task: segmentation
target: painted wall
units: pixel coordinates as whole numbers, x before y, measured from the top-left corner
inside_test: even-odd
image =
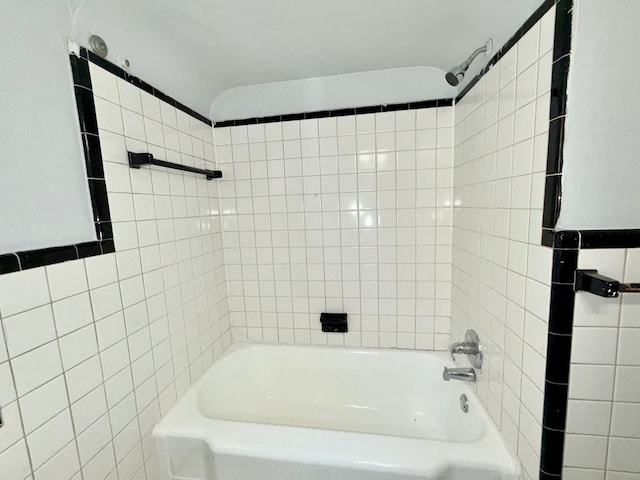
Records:
[[[201,113],[206,113],[219,95],[239,87],[367,72],[374,72],[411,67],[433,67],[441,72],[461,62],[476,48],[492,38],[499,49],[544,0],[486,0],[462,3],[436,0],[408,0],[393,3],[383,0],[309,0],[302,2],[291,0],[272,0],[268,2],[201,0],[178,2],[174,0],[83,0],[72,0],[79,7],[75,31],[83,44],[91,33],[101,34],[111,47],[110,59],[115,62],[122,55],[131,57],[133,73],[159,88],[167,91]],[[242,112],[251,105],[236,96],[238,111],[227,112],[215,119],[233,119],[259,116],[258,111]],[[282,112],[296,93],[280,89],[275,104],[277,109],[265,115],[274,115]],[[465,81],[469,81],[483,66],[482,57],[474,63]],[[439,82],[439,89],[448,88],[443,75],[436,75],[428,82]],[[359,83],[362,91],[374,91],[366,76],[367,81]],[[369,104],[392,102],[390,98],[381,95]],[[403,82],[395,88],[395,96],[411,93],[402,89]],[[253,98],[261,96],[262,87],[256,87]],[[285,110],[285,113],[296,113],[309,110]],[[331,103],[319,109],[334,108]],[[420,100],[436,98],[430,94]],[[181,73],[168,76],[167,71]],[[408,95],[401,102],[410,101]]]
[[[234,339],[286,343],[432,349],[447,348],[449,325],[453,107],[433,108],[214,129],[218,161],[226,179],[221,183],[223,226]],[[349,334],[322,334],[318,317],[324,311],[349,313]]]
[[[5,66],[0,77],[0,90],[2,94],[0,113],[0,130],[2,134],[0,145],[0,254],[18,251],[78,243],[95,240],[94,228],[81,144],[70,69],[65,39],[72,34],[71,20],[66,2],[51,0],[39,0],[35,2],[3,1],[1,26],[3,39],[0,43],[0,55]]]
[[[637,27],[640,16],[640,4],[633,0],[616,0],[605,2],[594,0],[575,1],[571,64],[570,69],[564,155],[562,204],[558,227],[564,229],[621,229],[640,228],[640,194],[638,188],[638,152],[640,148],[639,123],[636,107],[640,102],[640,91],[629,86],[640,72],[637,56],[637,46],[640,42],[640,32]]]
[[[431,67],[414,67],[373,71],[351,74],[231,88],[221,93],[214,101],[210,111],[210,118],[214,121],[268,116],[292,113],[307,112],[384,104],[403,103],[456,97],[457,89],[447,84],[444,80],[445,71]]]
[[[102,480],[149,480],[156,479],[153,444],[149,435],[154,424],[198,378],[231,341],[221,234],[217,182],[157,167],[134,170],[128,168],[126,150],[147,151],[179,163],[212,167],[214,151],[211,128],[93,65],[91,69],[105,173],[117,253],[88,258],[0,276],[0,400],[5,425],[0,431],[0,472],[3,480]]]
[[[548,134],[550,88],[555,6],[490,70],[456,107],[453,201],[453,254],[451,324],[452,341],[462,340],[467,329],[472,328],[477,331],[485,350],[485,363],[477,381],[477,390],[481,400],[511,448],[521,461],[526,479],[539,479],[542,410],[545,374],[552,250],[540,245]],[[457,360],[464,365],[465,358]]]
[[[640,355],[638,347],[640,340],[639,299],[633,294],[623,294],[618,298],[611,299],[598,297],[585,292],[578,292],[576,296],[571,363],[569,399],[563,477],[567,480],[599,479],[628,480],[640,478],[640,460],[636,454],[640,449]],[[581,250],[579,254],[579,269],[598,269],[599,273],[626,282],[636,282],[640,275],[640,249],[613,249],[609,250]]]

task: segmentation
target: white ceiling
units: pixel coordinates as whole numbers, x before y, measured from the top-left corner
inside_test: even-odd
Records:
[[[83,45],[90,33],[99,33],[112,49],[109,58],[115,62],[119,55],[126,55],[132,62],[132,72],[197,110],[206,114],[220,93],[236,87],[406,67],[434,67],[443,71],[460,62],[489,38],[493,38],[496,48],[501,47],[544,0],[181,0],[70,0],[72,7],[78,6],[76,36]]]

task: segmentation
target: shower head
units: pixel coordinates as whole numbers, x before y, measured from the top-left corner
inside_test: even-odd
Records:
[[[486,42],[484,46],[477,49],[469,56],[469,58],[460,64],[453,67],[446,73],[445,78],[448,83],[453,86],[457,86],[463,79],[467,70],[475,58],[482,53],[489,55],[494,47],[491,39]]]
[[[463,62],[463,63],[451,68],[446,74],[445,77],[448,83],[453,86],[457,86],[463,79],[466,72],[469,66],[468,62]]]

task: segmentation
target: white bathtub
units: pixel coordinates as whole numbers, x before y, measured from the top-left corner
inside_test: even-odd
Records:
[[[501,437],[469,386],[457,381],[442,381],[442,369],[450,363],[445,354],[407,351],[272,345],[234,345],[184,396],[154,430],[160,461],[160,479],[168,480],[517,480],[520,473],[518,462],[507,450]],[[469,411],[465,414],[460,407],[460,396],[468,395]]]

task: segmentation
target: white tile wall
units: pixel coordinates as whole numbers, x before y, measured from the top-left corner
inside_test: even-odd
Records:
[[[555,12],[553,7],[478,83],[456,107],[453,202],[452,340],[462,340],[467,327],[477,330],[486,350],[485,362],[476,387],[485,406],[522,463],[527,478],[538,478],[551,271],[552,249],[540,246],[546,154],[551,70],[551,42]]]
[[[219,207],[218,182],[156,167],[132,170],[128,167],[126,150],[150,152],[159,158],[204,168],[214,168],[213,129],[91,64],[106,178],[118,253],[0,276],[0,402],[6,426],[0,429],[0,477],[4,480],[48,480],[155,479],[155,467],[150,432],[155,422],[231,342]]]
[[[638,345],[640,341],[640,324],[637,313],[638,299],[632,294],[623,294],[620,298],[609,299],[597,297],[583,292],[577,292],[574,318],[566,446],[564,462],[564,473],[567,478],[586,478],[616,480],[640,480],[640,464],[637,453],[640,449],[640,358]],[[579,256],[579,269],[597,269],[601,274],[628,282],[636,282],[640,271],[640,249],[613,249],[609,250],[581,250]]]
[[[215,129],[217,157],[226,180],[221,184],[223,226],[234,339],[270,342],[431,349],[446,349],[449,337],[453,107],[436,108],[275,123]],[[349,334],[327,334],[320,332],[319,316],[322,311],[349,313]]]

